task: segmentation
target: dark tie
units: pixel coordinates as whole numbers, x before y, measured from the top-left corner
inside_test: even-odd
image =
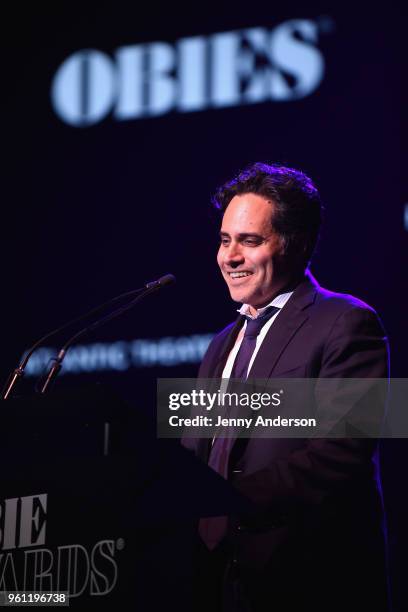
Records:
[[[260,316],[255,319],[248,319],[244,336],[233,366],[230,378],[242,379],[246,379],[247,371],[251,358],[256,346],[256,340],[259,333],[263,326],[280,308],[271,306]],[[202,540],[210,550],[214,549],[221,541],[226,533],[228,524],[228,516],[218,516],[216,517],[208,517],[200,519],[199,526],[199,533]],[[228,460],[232,446],[235,441],[233,437],[226,438],[222,437],[216,437],[210,451],[208,465],[226,479],[228,478]]]
[[[251,358],[256,346],[257,337],[265,324],[275,313],[279,311],[279,308],[275,306],[269,306],[263,314],[254,319],[247,319],[247,323],[243,339],[234,363],[231,373],[230,378],[241,379],[245,380],[247,377],[247,371]]]

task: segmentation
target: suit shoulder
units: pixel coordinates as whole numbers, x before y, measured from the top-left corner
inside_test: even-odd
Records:
[[[373,331],[378,335],[384,336],[386,334],[383,323],[374,308],[362,300],[352,295],[334,292],[320,287],[318,289],[315,303],[314,314],[321,324],[326,323],[328,329],[335,329],[344,324],[351,329],[365,329]]]
[[[376,315],[375,309],[362,300],[350,294],[346,294],[335,292],[319,287],[317,291],[316,304],[318,306],[323,310],[330,310],[334,313],[342,314],[343,313],[350,310],[359,311]]]

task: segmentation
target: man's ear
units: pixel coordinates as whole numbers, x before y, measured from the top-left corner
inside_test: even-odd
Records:
[[[282,236],[280,236],[280,243],[279,248],[276,253],[276,261],[279,263],[282,274],[291,274],[295,270],[297,270],[300,264],[299,262],[303,260],[307,249],[306,245],[299,246],[298,248],[289,240]]]
[[[287,241],[284,236],[279,236],[279,249],[277,253],[281,258],[286,256],[287,254],[287,248],[288,246]]]

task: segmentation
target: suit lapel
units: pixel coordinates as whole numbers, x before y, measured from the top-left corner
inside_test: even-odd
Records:
[[[250,378],[268,378],[272,373],[281,355],[292,338],[309,317],[307,309],[315,301],[318,284],[309,273],[305,280],[295,289],[294,293],[278,315],[269,330],[257,354],[250,372]]]
[[[242,326],[244,321],[244,317],[240,314],[224,341],[220,349],[211,377],[218,378],[222,378],[222,373],[228,356],[234,345],[239,332]]]
[[[267,378],[272,372],[280,356],[292,338],[309,317],[306,308],[314,303],[319,285],[310,272],[306,272],[305,279],[296,288],[293,294],[272,325],[267,334],[258,352],[251,369],[251,378]],[[244,321],[244,317],[240,315],[222,343],[212,369],[208,376],[212,378],[221,378],[224,367],[228,356],[235,343],[236,339]]]

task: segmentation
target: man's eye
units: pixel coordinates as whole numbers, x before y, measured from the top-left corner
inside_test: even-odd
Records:
[[[221,238],[220,241],[221,245],[226,246],[229,244],[229,239],[225,238]]]
[[[255,246],[259,245],[262,241],[258,239],[254,238],[247,238],[242,242],[245,244],[251,246]]]

